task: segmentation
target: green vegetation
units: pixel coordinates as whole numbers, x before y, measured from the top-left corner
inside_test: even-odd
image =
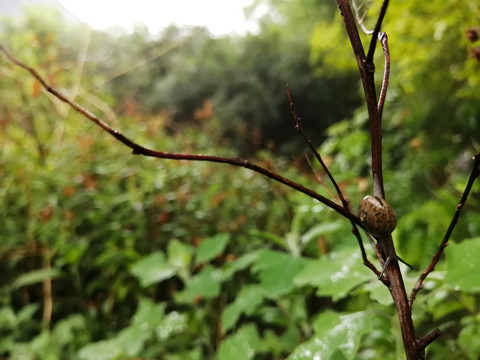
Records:
[[[125,147],[55,99],[43,93],[31,75],[0,58],[0,357],[11,359],[163,359],[167,360],[234,359],[310,359],[318,351],[326,359],[402,359],[403,351],[396,316],[387,290],[364,265],[348,222],[323,205],[249,171],[224,165],[140,158],[129,154]],[[285,82],[290,84],[307,132],[312,136],[354,206],[369,191],[367,115],[362,104],[354,60],[335,4],[317,0],[270,1],[273,16],[262,19],[261,33],[240,38],[213,39],[203,30],[168,29],[158,37],[139,27],[135,33],[114,36],[67,25],[52,11],[30,11],[22,22],[2,21],[1,42],[18,58],[41,72],[51,83],[139,143],[160,150],[230,156],[240,154],[331,197],[322,174],[317,174],[318,185],[303,162],[303,146],[294,130],[284,92]],[[468,52],[476,46],[465,37],[466,30],[478,25],[479,11],[477,2],[445,0],[423,3],[407,0],[392,1],[384,27],[389,34],[392,57],[392,79],[384,115],[384,146],[386,191],[400,218],[394,237],[400,256],[422,270],[429,263],[447,227],[467,179],[472,154],[480,150],[480,65]],[[480,252],[479,187],[477,183],[442,260],[416,299],[413,318],[420,335],[439,327],[444,335],[427,349],[431,359],[477,359],[480,355],[479,277],[480,265],[475,255]],[[420,272],[407,270],[407,289],[411,289]]]

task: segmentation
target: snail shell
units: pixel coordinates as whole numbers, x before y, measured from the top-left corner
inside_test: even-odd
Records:
[[[391,205],[387,203],[385,199],[377,196],[372,196],[368,195],[363,198],[359,206],[359,217],[366,230],[372,235],[381,237],[382,236],[389,235],[395,229],[397,221],[397,217],[395,212]]]

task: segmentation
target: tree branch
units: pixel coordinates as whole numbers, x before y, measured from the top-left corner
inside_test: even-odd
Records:
[[[316,192],[261,166],[254,164],[243,158],[232,158],[209,155],[174,153],[152,150],[138,144],[107,124],[90,112],[78,104],[72,101],[66,96],[59,91],[49,85],[39,74],[35,69],[30,67],[15,57],[7,51],[3,45],[0,45],[0,49],[11,62],[20,67],[28,71],[47,91],[60,100],[71,106],[74,110],[83,115],[126,146],[132,149],[132,154],[165,159],[199,161],[203,161],[228,164],[249,169],[285,185],[321,202],[351,221],[362,227],[360,220],[355,214]]]
[[[368,63],[373,62],[373,58],[376,46],[376,44],[377,38],[380,32],[383,21],[388,7],[389,1],[390,0],[384,0],[382,4],[378,18],[376,24],[372,33],[372,37],[370,43],[369,49],[366,60]]]
[[[456,207],[455,212],[447,230],[436,252],[433,257],[431,262],[421,275],[417,281],[414,288],[413,288],[409,298],[409,304],[411,308],[417,294],[423,287],[423,282],[429,274],[433,271],[441,256],[444,250],[448,245],[449,239],[457,223],[462,210],[467,200],[472,187],[475,181],[480,175],[480,153],[478,153],[473,156],[473,166],[467,183],[458,205]]]
[[[328,178],[333,185],[343,206],[346,211],[353,212],[349,202],[344,196],[339,186],[319,153],[308,136],[304,132],[300,116],[299,117],[288,83],[287,85],[286,92],[293,119],[295,124],[295,128],[308,145],[311,151],[317,160],[321,165]],[[380,272],[376,268],[368,259],[366,253],[360,233],[354,221],[351,221],[352,228],[352,232],[356,238],[360,248],[362,258],[364,265],[371,269],[377,276],[380,276]],[[386,279],[382,278],[381,280],[386,284]]]
[[[390,73],[390,55],[388,43],[388,38],[387,33],[383,32],[379,34],[379,40],[381,43],[384,54],[385,63],[384,67],[384,71],[381,90],[380,89],[380,94],[377,107],[379,119],[380,122],[382,120],[383,110],[384,106],[389,83]]]
[[[385,61],[383,78],[382,85],[378,102],[377,108],[379,115],[378,115],[381,122],[385,100],[389,82],[390,72],[390,56],[388,42],[388,35],[384,32],[377,32],[378,38],[382,46]],[[362,30],[365,34],[372,35],[374,34],[375,30],[371,30],[367,29],[363,21],[368,11],[369,10],[365,10],[361,17],[358,12],[362,9],[362,5],[357,5],[355,0],[354,0],[353,5],[357,22],[360,26]],[[384,2],[382,5],[381,13],[380,14],[383,18],[386,12],[387,4]],[[376,30],[378,25],[378,31],[380,31],[382,21],[377,21]],[[373,36],[369,47],[375,44]],[[367,59],[369,58],[367,54]]]

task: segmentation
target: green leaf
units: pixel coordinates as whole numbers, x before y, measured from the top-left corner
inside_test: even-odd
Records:
[[[306,244],[319,236],[324,234],[331,233],[344,228],[345,224],[343,220],[339,221],[333,222],[325,222],[317,225],[313,227],[303,235],[301,236],[301,240],[302,244]]]
[[[229,337],[221,343],[218,352],[218,360],[246,360],[253,359],[256,351],[260,344],[260,339],[256,327],[252,324],[248,324],[239,329],[236,333]]]
[[[271,329],[267,329],[262,332],[262,349],[271,349],[273,359],[280,358],[280,354],[285,353],[290,354],[296,346],[298,346],[300,340],[303,336],[301,332],[297,326],[293,324],[287,327],[283,333],[279,336],[278,331]]]
[[[360,346],[363,335],[372,331],[372,324],[371,320],[372,314],[365,312],[359,312],[346,315],[330,312],[326,312],[319,315],[314,322],[314,327],[315,333],[311,339],[297,347],[287,359],[292,360],[333,359],[355,359]]]
[[[79,353],[80,358],[85,359],[116,359],[120,357],[133,357],[138,356],[144,350],[145,344],[151,338],[161,323],[164,314],[165,304],[154,304],[150,299],[141,299],[131,325],[120,331],[115,338],[108,340],[101,341],[89,344],[83,347]]]
[[[172,265],[178,269],[184,270],[189,268],[192,258],[193,248],[190,246],[182,243],[175,239],[169,243],[168,250],[168,259],[171,265]]]
[[[13,310],[9,307],[2,307],[4,308],[0,308],[0,330],[7,329],[12,329],[16,327],[18,323],[18,320],[16,315]]]
[[[218,296],[220,292],[220,285],[223,280],[222,271],[209,265],[203,269],[200,273],[191,279],[187,286],[183,291],[176,294],[176,299],[181,302],[192,302],[198,297],[209,299],[213,298]]]
[[[111,339],[88,344],[81,348],[78,353],[78,357],[82,360],[110,360],[119,359],[122,354],[122,350],[115,339]]]
[[[48,360],[54,360],[58,359],[59,355],[59,349],[62,345],[54,340],[51,334],[49,331],[42,331],[29,342],[29,351],[32,355],[35,354],[43,359]]]
[[[262,231],[255,229],[249,231],[250,235],[259,237],[272,242],[273,243],[283,248],[287,248],[286,244],[284,239],[273,233]]]
[[[223,267],[224,275],[224,280],[228,279],[232,276],[238,271],[244,270],[246,268],[256,261],[259,255],[260,251],[254,251],[241,256],[233,262],[227,264]]]
[[[248,285],[241,288],[241,289],[235,298],[235,301],[226,307],[222,317],[222,331],[226,332],[232,328],[243,313],[248,315],[252,314],[263,301],[264,297],[263,288],[258,285]]]
[[[447,250],[448,250],[448,254],[446,257],[446,265],[447,271],[445,280],[445,284],[454,290],[476,293],[480,292],[480,283],[478,280],[478,275],[480,272],[480,263],[478,260],[478,255],[480,252],[480,238],[473,238],[475,239],[466,240],[459,244],[451,243]]]
[[[114,340],[115,340],[118,349],[121,349],[122,353],[130,357],[138,356],[144,348],[145,342],[153,335],[147,330],[149,329],[144,329],[140,326],[130,326],[120,331]]]
[[[67,248],[65,251],[65,261],[69,263],[74,264],[78,263],[82,257],[86,252],[88,250],[89,242],[84,239],[79,239],[79,240],[73,243],[69,246]]]
[[[70,344],[74,343],[75,337],[75,332],[78,330],[86,330],[85,318],[79,314],[74,314],[64,319],[59,321],[56,325],[53,331],[52,337],[54,338],[56,343],[64,345],[65,344]]]
[[[376,301],[380,304],[385,305],[389,305],[393,304],[393,300],[389,291],[385,285],[380,281],[371,281],[363,287],[363,289],[369,291],[370,295],[369,294],[370,299]],[[411,289],[408,286],[407,289]]]
[[[158,326],[159,322],[163,319],[165,311],[165,303],[156,304],[149,299],[141,299],[139,305],[135,314],[133,318],[132,326],[137,326],[141,328],[145,332],[152,331]]]
[[[203,352],[203,351],[200,345],[197,345],[194,349],[190,350],[182,351],[180,350],[173,354],[172,353],[168,354],[166,354],[164,358],[161,359],[164,360],[204,360],[205,358]]]
[[[345,248],[337,252],[333,252],[328,256],[317,260],[309,261],[303,270],[296,275],[294,283],[298,286],[313,286],[317,287],[317,294],[320,296],[330,296],[335,300],[343,298],[354,288],[367,281],[372,279],[372,275],[363,264],[359,249],[353,248]]]
[[[365,290],[370,292],[370,299],[374,300],[383,305],[389,305],[393,304],[393,300],[391,295],[387,287],[380,281],[374,276],[371,276],[371,281],[362,287],[361,290]],[[406,289],[412,289],[415,285],[418,278],[418,273],[414,272],[403,271],[402,273],[404,284]],[[401,268],[405,269],[405,265],[401,264],[400,265]],[[431,275],[433,277],[438,275],[438,271],[434,273],[437,275]]]
[[[40,270],[35,270],[27,273],[20,276],[14,281],[13,286],[17,288],[24,286],[35,284],[43,281],[47,279],[52,279],[60,277],[63,274],[59,270],[55,269],[38,269]]]
[[[38,304],[31,304],[22,308],[17,314],[17,321],[20,323],[31,320],[37,310],[38,310],[39,306]]]
[[[458,337],[458,342],[461,347],[468,355],[468,359],[477,359],[480,352],[480,315],[477,314],[476,316],[472,316],[466,317],[461,321],[461,331]]]
[[[299,257],[295,257],[288,254],[270,250],[265,250],[260,252],[258,257],[252,267],[252,271],[259,273],[260,280],[265,294],[270,298],[275,298],[289,292],[293,289],[294,285],[293,281],[298,272],[301,271],[306,263],[305,259]]]
[[[169,278],[176,274],[177,269],[173,266],[165,259],[165,255],[161,252],[155,252],[143,258],[132,265],[130,270],[140,281],[141,287],[146,287],[164,280]]]
[[[164,316],[163,320],[158,324],[156,331],[157,338],[161,341],[164,341],[170,338],[174,335],[183,331],[188,328],[188,321],[187,316],[176,311],[174,311]]]
[[[207,262],[223,252],[230,239],[230,234],[222,233],[206,239],[200,244],[197,250],[196,259],[196,264]]]

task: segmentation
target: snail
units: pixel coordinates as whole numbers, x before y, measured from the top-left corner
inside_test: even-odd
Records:
[[[383,237],[389,235],[395,229],[397,221],[397,217],[395,212],[391,205],[386,202],[386,200],[380,197],[368,195],[363,198],[359,206],[359,218],[367,231],[374,236],[379,237]]]
[[[379,280],[383,275],[391,261],[394,260],[400,261],[412,269],[414,268],[397,255],[390,235],[396,227],[397,217],[395,212],[391,205],[386,202],[386,200],[380,197],[368,195],[363,198],[359,206],[359,218],[365,229],[379,240],[385,240],[380,242],[383,246],[383,250],[385,258],[382,270],[378,276]],[[387,241],[389,237],[391,241]]]

